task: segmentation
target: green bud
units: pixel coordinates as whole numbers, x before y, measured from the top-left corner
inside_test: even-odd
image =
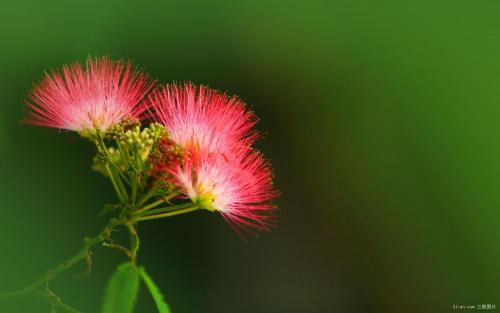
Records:
[[[80,136],[83,136],[81,137],[92,139],[96,137],[98,133],[98,130],[95,128],[85,128],[79,132]]]

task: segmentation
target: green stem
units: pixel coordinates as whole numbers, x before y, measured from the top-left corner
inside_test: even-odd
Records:
[[[115,142],[117,146],[121,156],[122,156],[124,163],[130,163],[130,159],[128,151],[128,149],[126,149],[127,151],[126,153],[122,146],[120,142],[120,140],[116,139]]]
[[[81,313],[81,312],[65,304],[55,297],[47,292],[42,292],[40,291],[35,293],[38,299],[39,299],[48,303],[57,311],[54,312],[75,313]]]
[[[137,175],[134,174],[135,177],[132,177],[132,182],[131,186],[132,194],[131,196],[132,204],[135,205],[137,196]]]
[[[114,170],[119,174],[119,178],[123,180],[130,186],[131,184],[130,180],[127,177],[117,165],[110,159],[108,161],[111,165]]]
[[[8,293],[0,295],[0,300],[16,299],[23,298],[34,297],[51,305],[54,309],[58,310],[55,312],[76,313],[81,313],[81,312],[65,304],[52,294],[46,291],[40,291],[24,289],[22,290]]]
[[[160,214],[142,216],[135,218],[135,221],[142,221],[147,220],[156,219],[178,215],[191,212],[199,209],[199,207],[195,206],[184,209],[172,211]]]
[[[45,287],[49,281],[55,278],[56,276],[72,267],[81,261],[86,259],[90,249],[95,245],[109,238],[113,229],[117,226],[124,223],[116,219],[111,219],[110,221],[98,235],[89,238],[85,238],[82,246],[78,252],[68,260],[64,261],[54,268],[48,271],[39,279],[27,287],[21,290],[7,293],[0,295],[0,300],[23,296],[34,293],[40,290],[40,288]]]
[[[133,215],[139,217],[146,215],[152,215],[157,214],[174,211],[187,208],[191,208],[194,206],[191,202],[189,203],[176,205],[168,207],[164,207],[150,210],[147,211],[143,209],[133,212]]]
[[[127,226],[130,236],[130,241],[131,247],[130,246],[131,257],[131,261],[134,265],[136,263],[137,255],[137,254],[139,250],[140,243],[139,238],[136,227],[133,223],[128,223]]]
[[[159,205],[165,202],[166,201],[162,198],[147,205],[135,211],[134,214],[137,214],[146,211]]]
[[[110,156],[107,148],[104,142],[104,139],[98,131],[97,136],[96,144],[98,149],[105,153],[107,157],[106,169],[111,180],[114,188],[119,198],[122,203],[126,203],[128,200],[128,194],[124,186],[120,176],[121,172],[119,168],[115,165]],[[110,165],[113,167],[111,169]]]
[[[98,149],[103,151],[106,155],[108,159],[108,163],[112,165],[112,166],[117,172],[119,177],[118,178],[120,181],[121,184],[121,179],[125,180],[130,186],[130,182],[129,180],[123,173],[120,169],[113,161],[105,144],[104,139],[98,131],[97,136],[96,144]],[[121,150],[119,154],[122,154]]]
[[[125,200],[126,203],[128,200],[128,194],[126,189],[120,177],[120,173],[121,173],[119,169],[115,168],[114,171],[112,168],[112,171],[115,175],[115,180],[117,185],[119,189],[122,194],[122,196]],[[110,164],[114,164],[111,162],[107,163]],[[116,175],[117,174],[119,175]]]
[[[110,248],[115,249],[123,253],[128,257],[131,258],[132,254],[131,254],[130,250],[118,244],[116,244],[112,242],[104,242],[102,243],[103,247],[107,247]]]
[[[155,183],[149,191],[141,197],[137,203],[137,207],[139,207],[143,204],[149,199],[156,193],[159,186],[158,187],[158,183]]]
[[[120,188],[119,188],[115,178],[115,176],[108,163],[106,166],[105,166],[111,181],[117,195],[121,203],[126,203],[126,199],[124,197]]]
[[[163,203],[169,203],[170,200],[178,195],[177,193],[173,193],[169,195],[161,198],[156,201],[153,202],[148,205],[138,209],[137,210],[132,213],[134,214],[138,214],[149,210]]]

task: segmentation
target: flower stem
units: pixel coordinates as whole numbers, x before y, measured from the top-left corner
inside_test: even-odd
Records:
[[[143,212],[155,207],[165,202],[164,198],[160,199],[151,203],[150,204],[143,207],[134,212],[134,214],[137,213]]]
[[[102,151],[107,157],[106,169],[114,187],[117,194],[119,198],[122,203],[126,203],[128,200],[128,194],[122,181],[122,175],[124,180],[130,185],[130,183],[113,161],[108,151],[101,133],[97,132],[95,143],[98,150]]]
[[[127,226],[130,236],[130,250],[131,254],[130,259],[131,257],[131,261],[134,265],[136,263],[137,255],[137,254],[139,250],[140,242],[136,227],[135,227],[134,223],[128,223]]]
[[[137,211],[133,212],[133,216],[141,217],[142,216],[147,215],[151,215],[168,212],[174,211],[182,209],[191,208],[193,207],[193,203],[189,203],[181,204],[168,207],[164,207],[155,209],[148,209],[146,212],[146,207]]]
[[[169,203],[170,200],[178,195],[177,193],[173,193],[171,194],[151,203],[150,204],[136,210],[132,213],[135,215],[142,213],[151,209],[163,203]]]
[[[176,210],[163,213],[159,214],[151,215],[140,216],[136,218],[135,217],[135,221],[142,221],[147,220],[156,219],[178,215],[191,212],[199,209],[199,207],[197,206],[193,206],[184,209]]]
[[[135,205],[137,198],[137,175],[134,174],[134,177],[132,177],[131,186],[131,191],[132,189],[131,196],[132,204]]]
[[[109,176],[112,184],[119,199],[121,203],[126,203],[126,199],[124,197],[120,188],[119,188],[115,178],[115,176],[112,170],[109,165],[110,164],[106,164],[106,166],[105,166]]]

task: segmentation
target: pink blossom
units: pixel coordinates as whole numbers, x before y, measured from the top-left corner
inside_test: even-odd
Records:
[[[250,146],[257,137],[257,132],[252,129],[257,122],[256,116],[246,108],[245,104],[240,100],[204,86],[196,86],[190,83],[181,85],[170,84],[153,92],[149,97],[149,101],[154,109],[153,118],[164,125],[168,130],[174,141],[185,147],[194,146],[200,150],[223,154],[229,157],[233,151]]]
[[[137,118],[145,108],[141,101],[155,83],[145,74],[134,68],[132,62],[114,61],[107,57],[95,58],[88,57],[84,67],[79,63],[64,66],[61,71],[53,70],[50,74],[46,73],[39,84],[30,93],[27,101],[30,111],[26,119],[28,123],[40,126],[64,129],[80,132],[91,129],[105,130],[117,123],[130,118]]]
[[[272,172],[269,164],[263,159],[262,155],[250,147],[259,134],[253,129],[258,119],[239,99],[203,86],[196,86],[190,83],[181,85],[171,84],[153,92],[149,99],[152,108],[151,113],[152,117],[165,126],[175,143],[183,147],[185,151],[184,160],[172,166],[161,167],[166,171],[183,194],[201,208],[219,212],[241,236],[244,232],[255,233],[260,230],[267,230],[276,223],[276,208],[268,202],[277,196],[272,184]]]
[[[232,159],[227,159],[219,155],[207,154],[202,151],[188,154],[183,165],[171,171],[173,175],[175,183],[180,187],[181,191],[200,207],[212,211],[218,211],[241,236],[245,233],[255,234],[262,230],[268,230],[276,223],[276,207],[268,202],[279,194],[274,190],[272,180],[273,175],[270,166],[257,151],[246,149],[234,154]]]

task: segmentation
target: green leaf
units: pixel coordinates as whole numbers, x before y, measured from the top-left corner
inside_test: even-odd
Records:
[[[159,289],[149,275],[148,275],[143,267],[142,266],[139,270],[140,275],[143,281],[148,288],[156,304],[159,313],[169,313],[171,312],[161,293]]]
[[[120,265],[110,279],[107,286],[106,293],[102,309],[102,313],[132,313],[133,311],[139,289],[139,273],[136,267],[131,263],[127,262]]]

